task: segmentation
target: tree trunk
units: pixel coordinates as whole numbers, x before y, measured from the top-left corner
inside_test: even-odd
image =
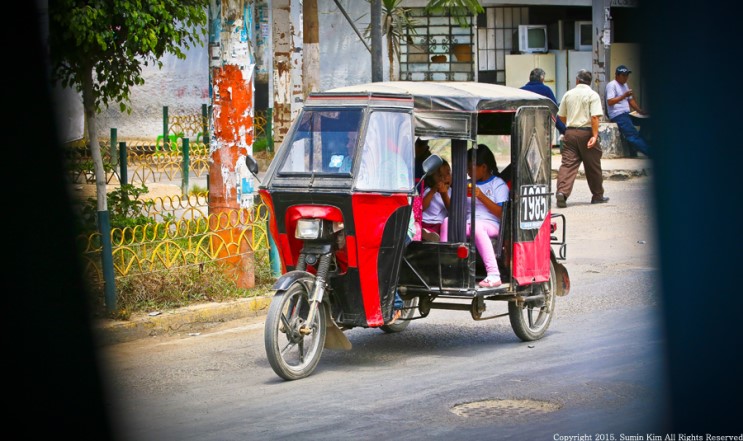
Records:
[[[241,23],[250,22],[251,18],[244,15],[250,11],[245,7],[249,0],[238,0],[227,2],[211,1],[210,8],[212,18],[220,20],[221,26],[213,30],[210,38],[225,49],[220,51],[220,60],[211,59],[210,78],[212,85],[212,136],[209,157],[209,211],[210,226],[220,238],[212,238],[212,246],[219,250],[218,255],[227,264],[225,270],[228,275],[234,275],[238,288],[251,288],[255,286],[254,257],[250,247],[244,247],[245,241],[239,241],[239,251],[218,248],[221,243],[232,243],[238,238],[252,236],[246,232],[249,226],[243,224],[225,225],[225,219],[231,219],[236,213],[243,212],[246,220],[253,204],[254,179],[245,165],[245,156],[253,154],[254,114],[254,65],[250,65],[251,55],[255,50],[251,43],[242,40]],[[228,48],[239,48],[235,52]]]
[[[389,81],[396,81],[395,72],[395,60],[394,45],[394,41],[392,37],[392,31],[391,25],[387,33],[387,45],[389,65]]]
[[[107,203],[106,176],[99,144],[97,133],[96,114],[93,90],[93,71],[92,66],[86,69],[86,74],[83,80],[82,89],[83,106],[88,132],[90,147],[90,151],[94,165],[94,172],[96,184],[97,208],[98,212],[107,211]]]

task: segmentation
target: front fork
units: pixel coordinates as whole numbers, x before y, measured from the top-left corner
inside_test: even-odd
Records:
[[[309,311],[308,316],[304,324],[300,327],[299,332],[304,335],[308,335],[313,332],[307,325],[307,323],[312,323],[320,307],[322,307],[322,303],[326,287],[326,282],[328,273],[332,260],[332,252],[319,255],[319,262],[316,273],[314,286],[309,301]],[[302,271],[306,270],[308,257],[316,259],[317,255],[310,255],[300,254],[297,269]]]

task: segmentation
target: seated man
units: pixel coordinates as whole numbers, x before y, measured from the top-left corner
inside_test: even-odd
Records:
[[[616,123],[620,132],[635,150],[640,152],[649,157],[650,157],[650,147],[646,141],[640,134],[630,116],[630,110],[634,110],[641,115],[646,115],[645,111],[641,108],[634,98],[633,92],[629,87],[627,83],[631,70],[623,65],[616,67],[615,75],[615,79],[608,83],[606,87],[606,101],[607,113],[610,121]]]

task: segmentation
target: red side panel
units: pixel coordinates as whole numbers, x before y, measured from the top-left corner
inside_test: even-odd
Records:
[[[389,218],[399,207],[408,205],[408,199],[406,195],[384,196],[377,194],[355,194],[352,200],[354,221],[355,221],[357,257],[360,281],[367,322],[370,327],[380,326],[385,323],[382,315],[379,288],[378,259],[384,230]],[[349,242],[349,257],[351,253],[351,248]]]
[[[513,246],[513,266],[512,270],[513,278],[521,285],[527,285],[532,283],[549,281],[550,272],[550,223],[551,217],[548,215],[546,219],[542,224],[534,240],[529,242],[515,242]]]

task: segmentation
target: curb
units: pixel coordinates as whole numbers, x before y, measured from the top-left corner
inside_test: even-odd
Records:
[[[643,169],[625,170],[618,170],[616,169],[610,170],[602,169],[602,175],[605,180],[619,181],[639,177],[645,177],[650,175],[650,169],[641,168]],[[581,165],[576,178],[579,179],[585,179],[585,172]],[[552,169],[551,174],[552,180],[557,179],[558,171],[557,169]]]
[[[198,332],[216,326],[225,322],[239,319],[265,316],[271,299],[270,297],[257,297],[246,299],[240,299],[235,301],[199,304],[160,313],[143,314],[126,321],[103,319],[94,324],[98,344],[102,346],[123,343],[148,337]]]

